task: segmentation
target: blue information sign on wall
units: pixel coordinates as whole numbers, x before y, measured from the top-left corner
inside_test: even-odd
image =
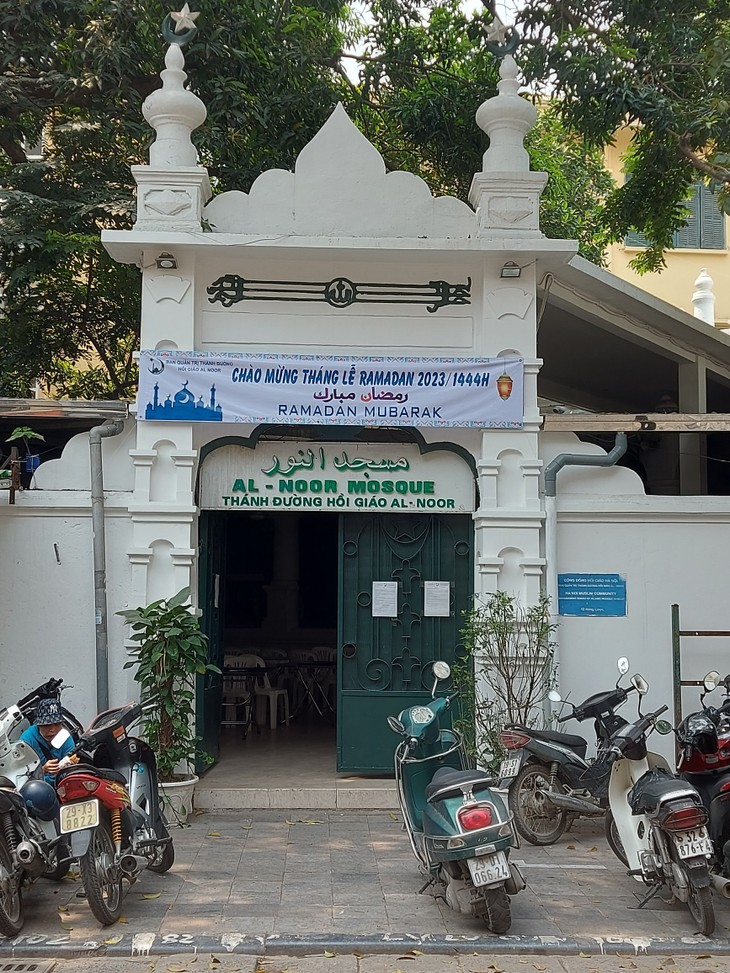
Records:
[[[626,579],[618,574],[558,574],[558,614],[569,616],[605,616],[614,617],[626,615]]]

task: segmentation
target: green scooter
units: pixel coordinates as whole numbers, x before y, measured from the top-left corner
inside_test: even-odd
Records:
[[[466,758],[461,737],[455,730],[440,727],[440,719],[448,709],[453,696],[435,697],[438,683],[449,678],[451,671],[447,663],[439,660],[433,664],[434,684],[430,706],[416,705],[402,711],[397,718],[388,716],[388,726],[403,738],[395,750],[395,775],[400,808],[413,851],[428,880],[421,890],[440,885],[447,904],[454,910],[484,921],[492,933],[505,933],[511,925],[510,897],[525,888],[525,881],[517,865],[509,861],[509,847],[519,847],[508,806],[492,788],[497,781],[481,771],[466,769]]]

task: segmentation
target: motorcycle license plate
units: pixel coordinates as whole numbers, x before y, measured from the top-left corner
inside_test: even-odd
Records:
[[[60,833],[69,833],[98,826],[99,820],[99,801],[95,799],[61,806],[60,811]]]
[[[712,842],[705,827],[700,827],[688,831],[677,833],[673,835],[674,840],[680,859],[713,854]]]
[[[499,779],[515,777],[519,771],[521,762],[521,758],[517,757],[505,758],[501,763],[498,775]]]
[[[502,851],[490,855],[467,859],[467,863],[469,868],[472,880],[475,886],[483,886],[505,881],[510,877],[510,872],[506,857]]]

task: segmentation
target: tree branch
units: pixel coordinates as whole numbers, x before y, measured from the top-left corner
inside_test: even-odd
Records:
[[[25,152],[19,142],[12,138],[7,132],[0,130],[0,147],[5,153],[8,158],[13,165],[26,163],[28,160]]]
[[[690,148],[686,136],[679,136],[678,141],[678,145],[680,152],[695,168],[716,181],[730,185],[730,170],[713,165],[701,157],[697,152]]]

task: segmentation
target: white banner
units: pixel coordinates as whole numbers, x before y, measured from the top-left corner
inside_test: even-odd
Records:
[[[429,426],[469,426],[491,428],[520,428],[523,423],[523,359],[512,357],[494,359],[398,358],[245,355],[209,352],[141,351],[137,418],[143,420],[348,425]]]

